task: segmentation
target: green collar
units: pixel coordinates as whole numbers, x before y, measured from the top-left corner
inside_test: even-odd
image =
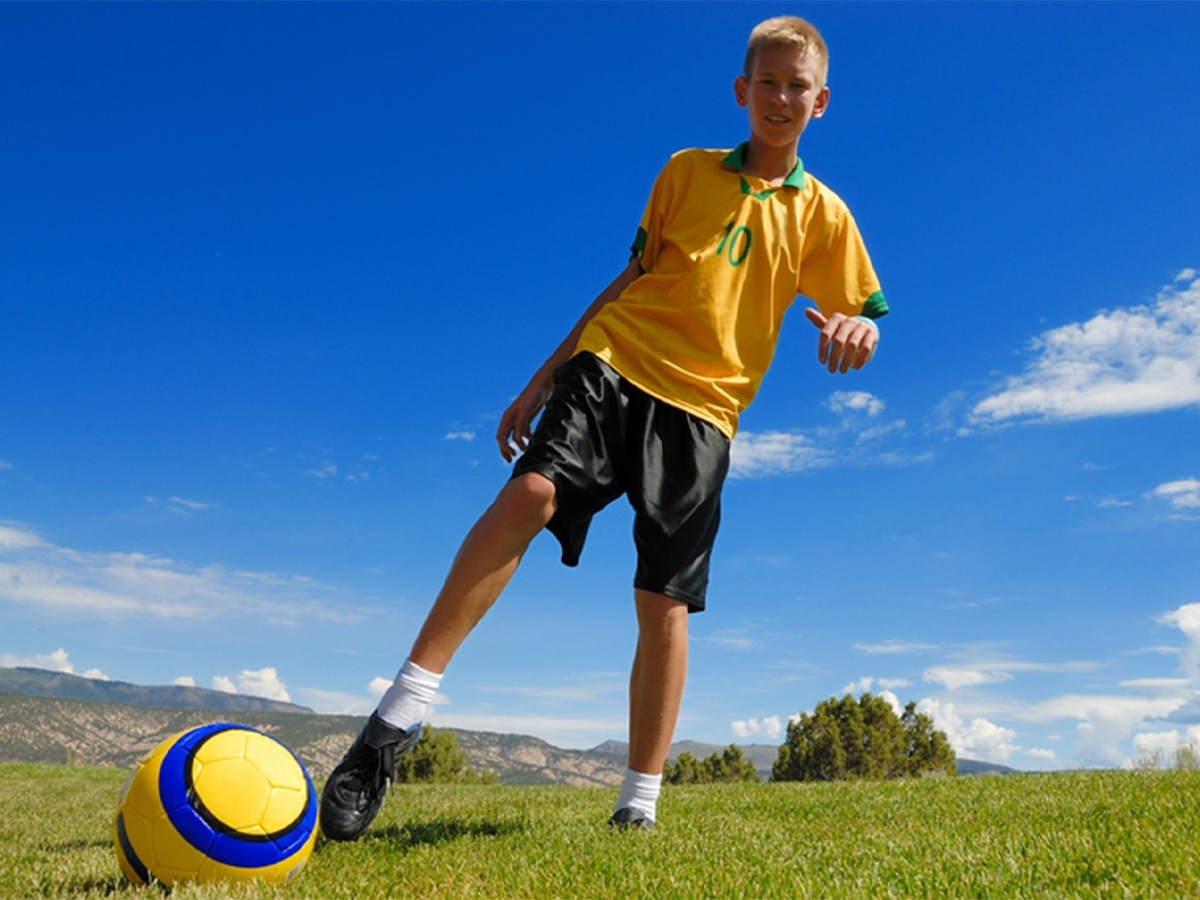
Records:
[[[721,164],[738,172],[739,176],[743,171],[743,160],[745,151],[747,147],[747,142],[743,142],[734,149],[722,159]],[[797,158],[796,165],[785,180],[782,186],[803,189],[805,185],[805,174],[802,160]],[[750,193],[748,184],[743,177],[742,181],[743,193]],[[777,189],[773,189],[769,192],[763,192],[763,196],[767,196]]]

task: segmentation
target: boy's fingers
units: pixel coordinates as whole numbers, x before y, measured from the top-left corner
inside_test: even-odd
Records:
[[[520,430],[518,411],[511,406],[501,418],[496,437],[500,453],[506,462],[511,462],[515,455],[513,447],[513,440],[519,440]]]
[[[829,320],[815,308],[809,307],[805,309],[805,315],[812,324],[820,330],[818,349],[818,362],[823,365],[828,362],[830,336],[828,330]]]
[[[828,372],[845,374],[851,369],[860,370],[872,356],[877,337],[873,328],[849,317],[835,315],[822,327],[818,350],[819,361],[828,367]],[[817,320],[809,315],[810,320],[817,324]]]

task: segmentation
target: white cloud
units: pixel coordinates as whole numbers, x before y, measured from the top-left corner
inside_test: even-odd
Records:
[[[321,480],[332,478],[338,474],[338,468],[336,464],[330,461],[323,461],[315,468],[306,470],[306,474]]]
[[[1097,664],[1093,662],[1042,663],[1001,660],[988,660],[962,665],[946,665],[930,667],[923,674],[923,681],[942,684],[950,690],[987,684],[997,684],[1011,680],[1014,672],[1051,673],[1081,673],[1096,670]]]
[[[195,679],[191,676],[179,676],[172,681],[172,684],[176,686],[189,687],[195,687]]]
[[[854,643],[854,649],[869,655],[881,655],[919,653],[935,649],[935,645],[912,641],[906,641],[895,639],[890,639],[881,643]]]
[[[173,496],[164,501],[152,496],[148,496],[144,499],[147,505],[156,505],[160,503],[165,503],[168,509],[177,513],[183,514],[220,508],[217,504],[192,500],[177,496]]]
[[[0,552],[25,549],[40,548],[48,546],[43,539],[26,528],[15,523],[8,523],[0,522]]]
[[[734,478],[762,477],[803,471],[830,465],[833,458],[828,451],[817,448],[809,438],[797,432],[774,431],[759,433],[741,431],[736,435],[731,448],[731,465],[729,477]]]
[[[176,506],[195,511],[201,511],[219,508],[217,504],[192,500],[176,496],[171,496],[168,502]]]
[[[1067,694],[1035,703],[1004,701],[990,705],[990,710],[1014,720],[1041,723],[1076,719],[1077,740],[1072,750],[1070,764],[1077,766],[1121,766],[1127,757],[1120,745],[1137,730],[1152,722],[1162,722],[1185,703],[1185,696],[1136,696]],[[971,704],[972,711],[982,714],[989,712],[989,704],[976,701]]]
[[[887,702],[891,709],[897,716],[901,716],[904,710],[900,703],[898,698],[892,691],[884,689],[878,692],[877,696]]]
[[[469,442],[473,441],[476,436],[476,431],[469,429],[464,429],[448,432],[443,439],[451,441],[458,440]]]
[[[762,646],[762,641],[751,637],[746,631],[733,629],[735,630],[722,630],[714,632],[706,636],[696,636],[693,641],[712,644],[723,649],[746,651],[757,649]]]
[[[279,677],[276,669],[272,667],[265,667],[259,670],[243,670],[237,675],[238,693],[286,702],[290,702],[290,696],[284,683]]]
[[[951,690],[988,684],[1000,683],[1011,680],[1012,676],[1005,671],[984,669],[965,666],[944,665],[932,667],[923,672],[923,681],[941,684]]]
[[[1051,749],[1035,748],[1031,748],[1024,753],[1034,759],[1045,761],[1055,761],[1057,757],[1055,751]]]
[[[752,718],[745,720],[736,720],[731,723],[731,733],[736,737],[741,739],[754,738],[762,738],[774,741],[780,737],[783,731],[783,724],[779,716],[770,716],[762,719]]]
[[[310,618],[351,622],[359,617],[329,608],[318,596],[332,591],[304,577],[230,570],[220,565],[197,567],[187,563],[142,553],[81,551],[53,545],[23,526],[0,524],[0,601],[62,612],[73,617],[88,614],[113,618],[144,616],[187,619],[212,619],[233,615],[253,615],[284,625]]]
[[[395,679],[389,679],[378,676],[371,680],[368,686],[368,691],[369,695],[377,699],[382,697],[386,691],[390,688]]]
[[[1151,694],[1167,694],[1174,695],[1186,689],[1189,684],[1189,679],[1181,678],[1150,678],[1130,679],[1119,682],[1120,687],[1128,687]]]
[[[1169,764],[1177,750],[1195,738],[1189,735],[1173,730],[1164,732],[1140,733],[1133,737],[1132,744],[1135,754],[1134,759],[1157,758],[1162,761],[1165,766]]]
[[[828,405],[831,410],[840,415],[860,412],[872,417],[881,413],[885,408],[884,401],[870,393],[861,391],[837,391],[832,394],[828,401]]]
[[[5,668],[28,667],[70,674],[74,674],[74,669],[69,660],[69,654],[62,647],[48,654],[22,657],[6,653],[0,655],[0,666]]]
[[[838,419],[835,424],[803,429],[785,429],[760,432],[739,431],[732,443],[730,477],[737,479],[793,474],[834,465],[863,465],[906,466],[932,459],[933,453],[926,451],[917,454],[881,446],[883,438],[903,432],[907,426],[904,420],[878,421],[887,406],[882,399],[864,391],[836,391],[825,403]]]
[[[996,724],[983,717],[973,717],[968,724],[957,712],[953,703],[943,703],[939,700],[927,698],[918,702],[918,711],[930,715],[936,729],[943,731],[956,754],[995,763],[1002,763],[1021,748],[1014,743],[1018,735],[1014,730]]]
[[[70,660],[68,652],[61,647],[48,654],[35,654],[31,656],[19,656],[8,653],[0,654],[0,668],[28,667],[69,674],[101,681],[107,681],[112,680],[98,668],[91,668],[81,672],[76,672],[74,665]]]
[[[1153,499],[1164,500],[1173,508],[1177,510],[1200,510],[1200,480],[1193,477],[1178,480],[1162,484],[1154,488],[1148,495]]]
[[[1065,325],[1043,333],[1030,343],[1034,357],[1022,374],[1008,378],[1001,390],[975,405],[969,420],[976,425],[998,424],[1014,420],[1057,421],[1152,412],[1200,405],[1200,281],[1194,280],[1194,270],[1187,269],[1149,304],[1101,312],[1086,322]]]
[[[1189,643],[1181,655],[1181,660],[1185,674],[1190,678],[1200,678],[1200,603],[1189,603],[1158,617],[1156,621],[1173,626],[1182,631]]]
[[[211,681],[212,689],[217,691],[234,694],[238,692],[236,686],[232,680],[225,676],[214,676]]]
[[[869,676],[865,676],[844,686],[839,692],[839,696],[843,696],[848,694],[855,695],[870,691],[871,687],[875,683],[875,679]]]

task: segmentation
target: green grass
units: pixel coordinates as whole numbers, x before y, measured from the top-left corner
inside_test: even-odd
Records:
[[[1200,897],[1200,772],[1093,772],[1037,776],[814,785],[758,785],[667,788],[660,806],[660,826],[654,833],[609,833],[603,825],[616,794],[611,790],[477,786],[405,786],[397,789],[366,838],[354,844],[320,843],[305,873],[289,888],[184,887],[171,898],[258,897],[406,898],[411,897],[983,897]],[[110,847],[110,818],[126,773],[119,771],[0,764],[0,897],[161,896],[124,885]]]

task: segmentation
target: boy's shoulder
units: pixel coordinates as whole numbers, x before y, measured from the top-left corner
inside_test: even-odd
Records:
[[[667,165],[720,166],[734,151],[730,148],[721,149],[701,148],[686,148],[675,151],[671,156]]]
[[[739,167],[729,164],[736,150],[691,147],[678,150],[672,153],[660,172],[659,179],[672,183],[693,184],[699,179],[705,183],[732,175],[736,178]]]

